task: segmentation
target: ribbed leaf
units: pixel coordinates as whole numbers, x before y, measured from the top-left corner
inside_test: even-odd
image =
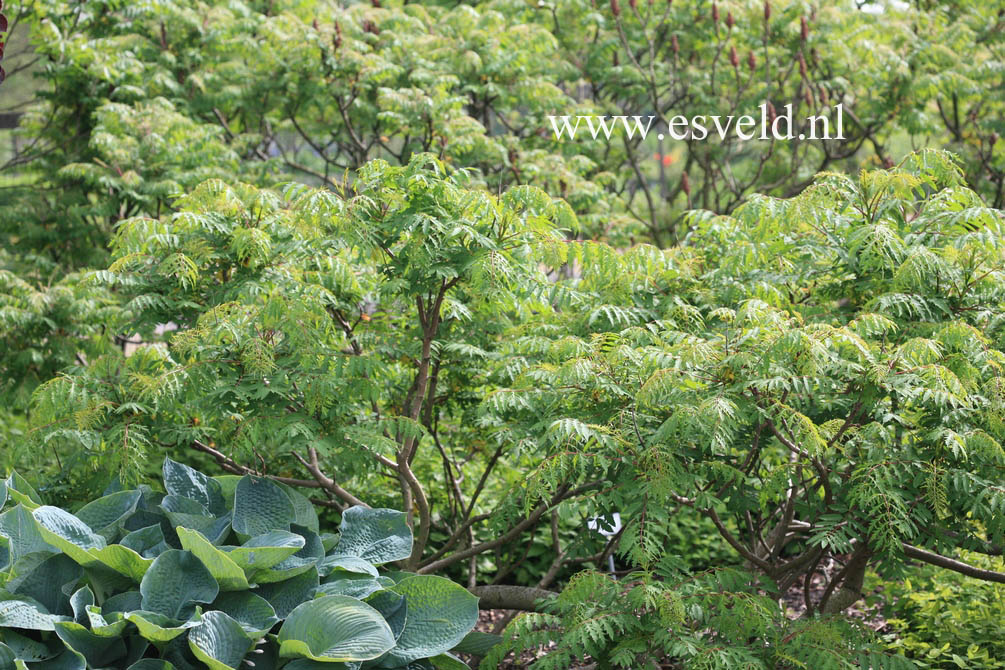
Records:
[[[161,614],[179,620],[188,619],[194,610],[195,603],[211,603],[219,593],[218,584],[212,575],[197,557],[189,551],[171,550],[160,555],[146,572],[140,585],[143,609]]]
[[[404,513],[389,509],[374,509],[355,505],[343,512],[340,528],[341,535],[332,555],[359,557],[375,565],[406,558],[411,554],[413,538]]]
[[[212,670],[237,670],[245,656],[255,646],[255,642],[233,618],[220,611],[212,611],[205,614],[200,625],[192,629],[189,634],[189,644],[193,653]]]
[[[355,599],[345,596],[325,596],[305,603],[294,609],[284,623],[279,633],[280,655],[285,658],[301,657],[319,661],[361,661],[379,657],[394,646],[394,637],[388,625],[378,611]]]

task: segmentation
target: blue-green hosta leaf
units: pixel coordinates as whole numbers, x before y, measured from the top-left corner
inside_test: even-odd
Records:
[[[215,516],[224,514],[227,510],[222,488],[219,482],[194,469],[174,461],[166,457],[163,466],[163,478],[165,489],[170,495],[186,497],[198,501],[211,513]]]
[[[46,670],[85,670],[88,666],[83,655],[73,649],[64,647],[64,651],[54,658],[45,661],[37,665],[30,666],[23,666],[22,670],[38,670],[41,666]]]
[[[31,512],[25,507],[20,504],[0,514],[0,534],[9,539],[10,563],[14,564],[21,558],[29,554],[41,552],[55,553],[58,551],[45,541]]]
[[[456,646],[474,626],[478,617],[478,598],[462,587],[446,578],[429,575],[418,575],[401,580],[389,590],[406,597],[408,610],[404,629],[397,641],[397,645],[381,662],[382,667],[396,667],[417,659],[433,657],[450,650]]]
[[[160,501],[160,507],[164,512],[168,512],[210,518],[216,518],[202,503],[192,498],[176,495],[167,495]]]
[[[212,670],[237,670],[245,657],[255,645],[255,641],[250,637],[237,621],[221,611],[210,611],[203,616],[201,624],[190,631],[188,639],[190,647],[194,655]]]
[[[134,530],[125,535],[120,541],[120,545],[131,549],[146,558],[154,558],[171,547],[167,544],[160,523]]]
[[[140,582],[147,571],[153,563],[155,559],[144,557],[127,547],[117,544],[113,544],[97,550],[90,550],[89,554],[95,559],[104,565],[136,582]]]
[[[316,509],[309,499],[290,486],[276,482],[280,486],[287,495],[294,510],[292,522],[309,529],[316,533],[320,533],[319,522]]]
[[[226,475],[217,475],[212,478],[220,484],[223,497],[228,509],[233,509],[234,497],[237,485],[243,476],[230,474]]]
[[[327,662],[368,660],[379,657],[394,646],[394,637],[387,623],[377,610],[353,598],[345,596],[324,596],[304,603],[293,610],[279,631],[280,655],[285,658],[304,658]]]
[[[142,609],[141,608],[142,597],[139,591],[133,590],[114,595],[106,599],[102,605],[102,610],[104,613],[119,612],[125,613]]]
[[[231,520],[229,511],[226,515],[217,518],[173,512],[166,512],[165,514],[173,528],[181,527],[199,531],[215,545],[220,544],[229,533]]]
[[[129,666],[126,670],[176,670],[175,666],[171,663],[167,661],[159,659],[151,659],[143,659]]]
[[[249,581],[261,584],[284,580],[315,567],[324,558],[324,549],[318,534],[304,527],[291,523],[291,530],[302,537],[305,541],[304,546],[296,552],[271,568],[256,571]]]
[[[93,593],[89,586],[84,586],[73,593],[70,599],[70,604],[73,614],[73,620],[77,623],[84,625],[88,622],[88,614],[86,608],[95,604],[95,598]]]
[[[43,504],[41,498],[30,484],[19,474],[13,470],[10,475],[4,482],[8,497],[14,501],[25,506],[27,509],[33,509]]]
[[[343,556],[334,554],[327,556],[318,564],[319,572],[322,576],[326,576],[338,570],[350,573],[365,574],[377,577],[379,573],[373,565],[364,559],[353,556]]]
[[[361,663],[335,663],[321,662],[308,659],[296,659],[283,666],[283,670],[359,670]]]
[[[106,545],[105,539],[95,533],[81,520],[60,508],[51,506],[42,506],[32,510],[32,515],[38,524],[39,531],[46,542],[60,550],[81,565],[87,566],[96,562],[89,549],[103,549]]]
[[[305,547],[306,543],[305,537],[288,531],[272,531],[250,538],[241,547],[220,547],[227,552],[230,558],[249,574],[258,570],[270,568],[280,563]]]
[[[29,662],[37,662],[51,659],[61,652],[63,645],[59,642],[42,643],[19,634],[7,628],[0,637],[2,641],[14,654],[16,658]]]
[[[327,595],[347,595],[361,600],[374,593],[384,588],[376,579],[370,577],[358,578],[347,577],[341,579],[331,580],[321,584],[318,589],[317,593]]]
[[[86,627],[74,622],[56,622],[55,629],[57,636],[65,643],[67,647],[81,654],[86,659],[88,666],[100,668],[105,667],[124,657],[127,651],[122,635],[116,635],[105,637],[97,635],[90,631]]]
[[[443,653],[429,659],[429,661],[436,670],[471,670],[468,665],[455,656],[449,653]]]
[[[237,485],[235,492],[232,527],[236,532],[245,536],[257,536],[272,530],[290,530],[290,523],[295,511],[293,505],[284,490],[269,479],[245,475]]]
[[[130,490],[110,494],[89,503],[76,512],[75,516],[86,524],[93,532],[102,536],[107,541],[111,541],[117,533],[121,525],[125,520],[136,508],[142,494],[140,490]]]
[[[392,591],[386,590],[380,590],[365,598],[366,603],[381,613],[391,629],[396,641],[403,631],[407,617],[407,601],[405,597]]]
[[[325,533],[320,533],[322,540],[323,545],[326,553],[331,551],[336,545],[338,541],[339,537],[337,533],[323,532]]]
[[[0,481],[0,510],[6,504],[8,497],[7,487],[6,482]]]
[[[101,637],[121,636],[122,631],[126,628],[129,622],[123,617],[121,613],[116,612],[107,614],[108,618],[102,613],[102,609],[94,604],[85,608],[87,614],[89,627],[92,633]]]
[[[143,609],[159,613],[178,620],[187,620],[194,610],[196,603],[211,603],[219,593],[219,587],[212,575],[197,557],[189,551],[179,550],[169,550],[158,557],[146,572],[140,584]]]
[[[12,594],[28,596],[40,603],[52,614],[69,615],[72,611],[67,594],[72,593],[83,574],[82,568],[66,555],[60,554],[51,555],[39,554],[44,560],[7,583],[6,588]],[[23,561],[18,564],[19,573],[22,568]]]
[[[226,613],[236,621],[250,634],[254,637],[260,637],[266,634],[279,620],[273,607],[266,599],[249,591],[221,593],[213,603],[212,608]]]
[[[376,565],[410,557],[412,549],[412,533],[406,522],[406,515],[402,512],[389,509],[373,509],[355,505],[343,512],[340,528],[341,536],[332,554],[340,556],[356,556]]]
[[[298,606],[302,603],[313,598],[319,586],[319,577],[316,569],[311,569],[286,580],[278,582],[260,585],[256,591],[258,595],[266,599],[275,610],[277,617],[284,619]]]
[[[10,567],[11,563],[10,539],[0,534],[0,571],[5,571]]]
[[[0,670],[27,670],[27,667],[23,661],[18,660],[13,650],[5,644],[0,643]]]
[[[143,638],[154,643],[164,643],[176,638],[187,630],[198,625],[202,616],[197,612],[189,620],[180,623],[176,620],[158,613],[141,610],[126,612],[124,618],[134,624]]]
[[[42,604],[26,596],[16,596],[0,589],[0,628],[15,628],[31,630],[40,630],[53,631],[55,623],[68,620],[69,617],[51,614]]]
[[[190,551],[202,562],[216,580],[221,591],[233,591],[246,590],[250,588],[245,572],[227,553],[219,549],[197,531],[179,527],[176,530],[183,549]]]
[[[465,653],[477,656],[486,656],[491,649],[504,640],[501,635],[476,631],[470,631],[451,651],[457,653]]]

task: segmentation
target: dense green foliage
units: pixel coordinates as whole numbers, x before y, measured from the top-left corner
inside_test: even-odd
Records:
[[[461,580],[488,607],[547,610],[514,622],[506,651],[555,641],[540,665],[557,668],[577,657],[629,667],[656,661],[692,667],[839,667],[900,662],[838,615],[861,598],[866,573],[898,580],[924,563],[977,579],[1002,582],[1005,574],[974,555],[998,553],[1005,540],[1005,386],[1005,256],[1002,85],[1005,14],[986,0],[900,3],[663,0],[429,2],[302,0],[37,0],[18,6],[11,23],[34,52],[17,79],[19,122],[0,171],[0,464],[29,473],[48,501],[73,510],[116,481],[145,492],[165,456],[310,500],[334,518],[373,508],[399,508],[413,541],[397,568]],[[742,114],[792,105],[796,120],[841,103],[844,139],[663,141],[653,136],[556,139],[549,116],[586,114],[673,115]],[[589,570],[560,597],[544,590],[612,558],[632,580],[617,583]],[[889,648],[927,656],[925,632],[902,627]],[[587,520],[618,512],[625,525],[610,538],[584,531]],[[800,621],[787,621],[778,599],[799,593]],[[33,97],[22,83],[28,71],[38,74]]]
[[[902,580],[884,581],[879,597],[884,604],[890,630],[890,647],[909,655],[920,668],[942,669],[959,668],[988,669],[1005,667],[1005,633],[1002,629],[1005,618],[1005,586],[999,583],[977,581],[958,574],[926,566]],[[1005,571],[1005,564],[1000,556],[994,557],[965,551],[960,554],[967,562],[988,570]]]
[[[311,502],[292,489],[263,478],[228,476],[213,478],[166,458],[163,467],[164,494],[145,487],[117,490],[85,505],[75,514],[40,503],[38,496],[16,473],[0,486],[0,542],[3,574],[0,595],[0,668],[93,668],[97,667],[235,670],[245,664],[261,668],[457,668],[466,666],[447,652],[463,641],[477,619],[476,597],[444,578],[377,569],[411,554],[412,535],[401,511],[355,507],[343,512],[339,535],[322,533]]]

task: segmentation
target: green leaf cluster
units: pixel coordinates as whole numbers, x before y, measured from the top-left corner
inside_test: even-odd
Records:
[[[477,597],[447,579],[378,568],[409,556],[413,537],[402,512],[353,506],[343,512],[339,535],[321,533],[312,503],[291,488],[264,478],[228,476],[212,478],[166,457],[163,467],[164,494],[145,486],[112,491],[72,513],[45,504],[21,477],[14,473],[0,487],[0,668],[27,670],[35,668],[96,668],[237,670],[243,668],[414,668],[467,667],[448,652],[462,642],[477,620]]]

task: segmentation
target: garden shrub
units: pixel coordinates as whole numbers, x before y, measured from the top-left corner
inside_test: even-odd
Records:
[[[888,625],[891,630],[890,646],[916,660],[917,666],[935,670],[963,668],[984,669],[1005,668],[1005,585],[971,579],[954,572],[923,566],[904,579],[883,581],[883,596]],[[977,567],[1002,572],[1005,567],[1004,558],[963,551],[960,558]]]
[[[448,652],[462,642],[477,620],[477,597],[443,577],[396,571],[390,565],[411,555],[412,533],[402,512],[356,506],[343,511],[339,535],[321,532],[314,506],[295,490],[266,478],[229,476],[213,478],[166,458],[163,467],[164,495],[148,487],[111,491],[73,513],[43,504],[36,492],[15,472],[0,487],[0,586],[0,670],[112,668],[135,670],[277,668],[291,670],[385,668],[456,670],[466,665]]]

